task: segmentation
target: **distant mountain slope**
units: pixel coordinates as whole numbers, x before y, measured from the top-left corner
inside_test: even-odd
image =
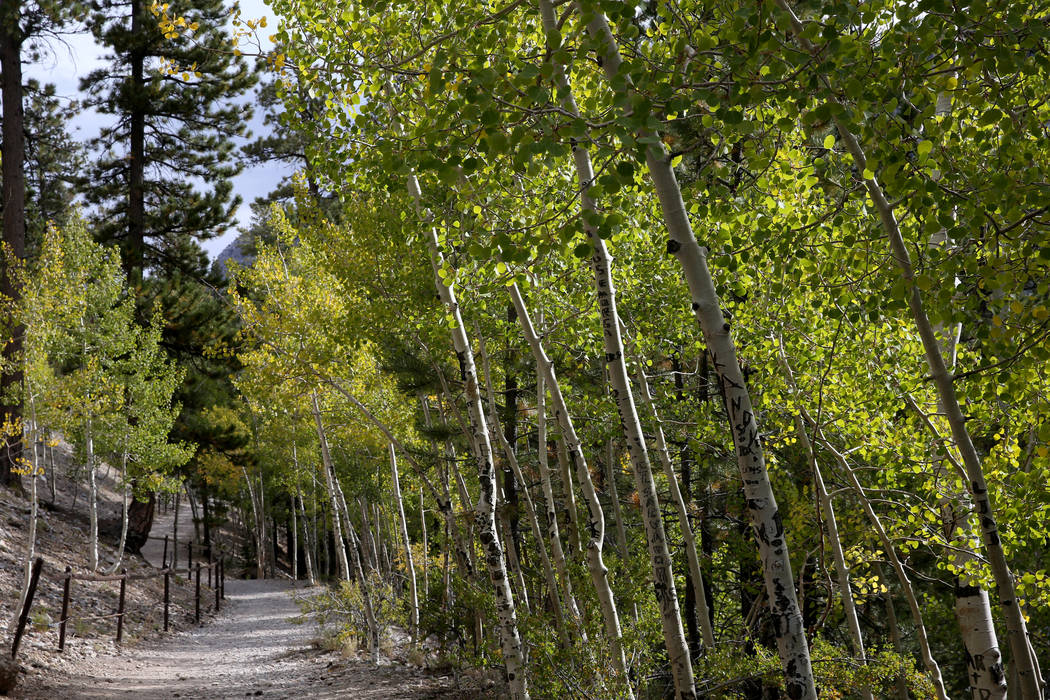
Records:
[[[213,262],[213,269],[220,273],[224,278],[228,276],[228,261],[233,261],[240,265],[249,266],[254,262],[254,256],[244,250],[241,244],[243,236],[241,235],[222,250]]]

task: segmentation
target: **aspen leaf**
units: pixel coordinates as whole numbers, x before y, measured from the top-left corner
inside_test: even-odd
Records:
[[[834,134],[828,134],[823,141],[823,147],[826,149],[831,149],[834,147],[836,140]]]

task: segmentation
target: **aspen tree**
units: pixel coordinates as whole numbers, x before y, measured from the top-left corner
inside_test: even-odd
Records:
[[[484,380],[488,391],[489,417],[491,428],[501,445],[505,460],[511,467],[512,471],[520,486],[526,507],[526,512],[539,552],[541,564],[548,588],[555,617],[555,627],[563,646],[568,649],[570,645],[564,618],[562,598],[553,566],[544,543],[544,539],[534,505],[515,453],[502,430],[498,415],[491,376],[489,359],[479,326],[475,323],[475,331],[479,339],[479,353],[482,363]]]
[[[695,697],[696,693],[690,656],[685,640],[668,546],[647,447],[639,420],[625,363],[624,350],[611,267],[612,259],[603,240],[589,217],[596,214],[596,203],[590,192],[595,177],[587,148],[574,144],[572,151],[580,192],[580,205],[588,242],[592,249],[591,260],[602,328],[605,357],[610,382],[631,462],[636,488],[640,498],[653,576],[653,588],[660,611],[663,634],[677,697],[687,700]],[[555,81],[561,106],[570,114],[578,118],[579,114],[563,65],[555,61]],[[539,0],[539,7],[548,44],[558,33],[557,20],[550,0]],[[559,47],[548,45],[552,51]]]
[[[699,620],[703,636],[704,643],[709,649],[715,646],[714,633],[704,590],[704,582],[699,563],[693,531],[689,520],[687,508],[679,487],[667,446],[661,422],[651,395],[643,364],[638,362],[638,382],[642,401],[652,416],[655,429],[656,449],[668,481],[671,499],[678,512],[695,599],[699,605]]]
[[[507,680],[512,698],[528,698],[524,658],[518,626],[514,599],[510,586],[505,557],[498,533],[495,514],[496,498],[494,462],[486,419],[482,408],[474,357],[465,329],[456,295],[452,287],[446,284],[442,275],[445,265],[435,229],[424,224],[436,287],[450,317],[450,329],[467,396],[471,440],[478,466],[480,486],[477,508],[479,533],[485,552],[486,563],[494,590],[500,623],[500,635]],[[409,175],[408,189],[419,211],[422,212],[422,196],[416,175]]]
[[[529,313],[516,282],[508,288],[521,328],[534,357],[538,375],[542,375],[550,390],[554,413],[562,433],[562,441],[568,454],[568,459],[574,466],[588,509],[586,558],[593,585],[601,607],[606,637],[609,644],[614,668],[621,676],[626,686],[626,692],[633,698],[628,681],[627,665],[622,643],[622,633],[614,595],[608,580],[608,571],[603,561],[602,550],[605,537],[605,525],[604,514],[592,482],[580,439],[577,434],[558,382],[553,363],[548,357],[534,328]]]
[[[805,637],[801,612],[796,595],[784,527],[770,483],[758,426],[748,388],[739,364],[729,322],[725,318],[706,262],[706,251],[695,238],[670,159],[658,135],[644,128],[638,136],[646,146],[646,162],[670,237],[668,249],[679,261],[692,297],[692,308],[700,326],[725,396],[725,403],[743,482],[748,514],[758,545],[767,593],[775,623],[778,650],[784,670],[788,696],[795,700],[815,700],[816,694],[808,642]],[[623,63],[618,46],[605,17],[597,7],[579,3],[582,19],[601,57],[602,69],[611,85],[623,80],[629,91],[629,77],[619,74]]]
[[[407,576],[409,580],[410,594],[410,619],[411,633],[414,641],[418,640],[419,614],[419,601],[417,591],[417,583],[411,543],[409,536],[398,472],[395,448],[391,442],[389,449],[392,477],[392,486],[398,512],[398,518],[405,549]],[[426,556],[424,547],[424,557]]]
[[[1021,686],[1020,691],[1022,700],[1038,700],[1042,697],[1043,683],[1016,591],[1016,583],[1007,561],[1000,539],[993,501],[987,485],[980,457],[974,445],[956,394],[953,377],[949,372],[934,328],[928,317],[921,289],[915,282],[915,274],[910,255],[899,227],[894,205],[890,202],[874,172],[869,169],[864,149],[844,119],[837,112],[833,118],[837,129],[856,167],[862,174],[863,183],[876,211],[888,241],[892,258],[905,282],[908,307],[922,342],[927,363],[957,449],[965,466],[970,491],[980,520],[981,532],[990,568],[999,590],[1000,605],[1007,624],[1009,643]],[[776,4],[787,15],[792,34],[806,53],[813,54],[818,50],[804,34],[804,27],[786,0],[776,0]]]

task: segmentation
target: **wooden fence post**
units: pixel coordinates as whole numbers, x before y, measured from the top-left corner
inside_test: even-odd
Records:
[[[208,587],[212,587],[213,583],[213,561],[212,550],[210,546],[208,548]]]
[[[220,592],[219,575],[217,567],[215,573],[214,598],[215,596],[215,611],[218,612],[220,608]],[[213,568],[219,565],[215,564]]]
[[[190,578],[192,576],[193,556],[192,544],[193,546],[192,539],[187,542],[187,554],[188,558],[187,571],[187,578]]]
[[[196,567],[195,588],[195,617],[196,623],[200,624],[200,608],[201,586],[201,566],[199,562]]]
[[[126,587],[128,576],[126,567],[122,571],[120,582],[120,588],[118,604],[118,611],[117,626],[116,641],[119,645],[122,641],[124,617],[125,611]]]
[[[72,574],[72,567],[68,565],[65,569],[65,577],[63,589],[63,596],[62,607],[59,626],[59,642],[58,649],[60,652],[64,650],[66,631],[66,626],[68,618],[68,611],[70,602],[70,598]]]
[[[18,650],[31,607],[43,562],[42,557],[37,557],[32,566],[29,586],[27,592],[26,599],[19,617],[16,631],[12,646],[11,658],[16,659]]]
[[[164,535],[164,543],[162,559],[162,568],[166,568],[168,559],[168,535]]]
[[[220,584],[221,598],[225,601],[225,560],[224,556],[220,556]]]

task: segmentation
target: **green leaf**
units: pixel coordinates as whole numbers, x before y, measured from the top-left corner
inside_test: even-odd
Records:
[[[823,141],[823,147],[826,149],[831,149],[835,146],[836,140],[834,134],[828,134]]]

